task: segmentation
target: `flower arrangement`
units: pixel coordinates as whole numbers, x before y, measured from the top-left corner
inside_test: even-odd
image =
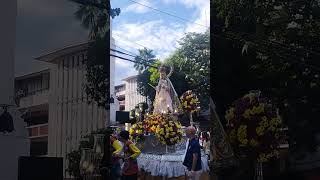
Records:
[[[238,155],[242,154],[259,162],[266,162],[273,158],[277,158],[278,154],[279,139],[280,127],[282,122],[280,117],[278,111],[275,106],[270,103],[267,99],[260,96],[260,92],[252,92],[235,101],[231,107],[227,111],[225,117],[228,122],[227,127],[227,131],[231,144]]]
[[[190,90],[187,91],[180,97],[182,109],[185,111],[190,112],[192,113],[197,112],[200,110],[200,103],[196,95]]]
[[[145,131],[144,126],[142,122],[138,122],[138,123],[132,125],[130,129],[129,130],[130,139],[133,140],[137,142],[143,140],[144,140],[144,135]]]
[[[161,143],[164,144],[169,145],[173,145],[181,141],[183,132],[182,131],[180,122],[174,120],[172,117],[168,116],[167,117],[167,121],[164,121],[159,124],[156,129],[156,136]]]
[[[156,129],[158,125],[166,120],[166,117],[164,115],[158,114],[152,114],[147,116],[146,115],[145,121],[144,119],[143,125],[146,131],[150,133],[155,133],[156,131]]]

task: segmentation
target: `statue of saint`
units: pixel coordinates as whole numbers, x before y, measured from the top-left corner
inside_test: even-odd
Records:
[[[158,84],[155,89],[156,89],[156,97],[155,95],[153,114],[168,113],[178,113],[178,110],[180,103],[178,96],[169,78],[172,74],[173,72],[173,68],[172,66],[168,75],[167,73],[167,69],[165,66],[161,65],[159,68],[160,78]]]

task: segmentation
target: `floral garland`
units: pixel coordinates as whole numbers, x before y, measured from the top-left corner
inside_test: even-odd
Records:
[[[200,110],[200,103],[196,95],[190,90],[187,91],[180,97],[182,109],[185,111],[190,112],[192,113],[197,112]]]
[[[176,144],[182,140],[182,135],[183,133],[181,128],[181,124],[177,121],[176,121],[169,117],[168,119],[170,120],[162,122],[157,126],[156,131],[156,136],[161,143],[164,144],[168,145],[172,145]]]
[[[260,97],[260,93],[250,93],[235,101],[231,107],[227,111],[225,117],[228,122],[227,127],[227,131],[231,144],[238,155],[242,154],[249,158],[253,158],[259,162],[266,162],[273,158],[278,157],[279,151],[278,153],[279,140],[280,128],[282,121],[276,108],[265,98]]]
[[[129,130],[130,139],[136,141],[136,142],[144,140],[144,136],[145,130],[142,122],[138,122],[138,123],[132,125]]]
[[[156,129],[159,124],[165,121],[166,121],[166,117],[160,114],[153,114],[146,116],[145,121],[144,119],[143,125],[146,131],[150,133],[156,133]]]

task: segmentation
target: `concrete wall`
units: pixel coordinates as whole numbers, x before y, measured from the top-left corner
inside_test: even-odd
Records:
[[[0,58],[0,81],[2,85],[0,87],[0,104],[13,104],[14,86],[14,66],[15,44],[16,21],[17,7],[17,0],[2,0],[0,7],[0,22],[2,25],[0,29]],[[0,180],[17,180],[18,168],[18,156],[29,156],[29,140],[27,139],[25,125],[23,121],[19,116],[19,112],[14,107],[7,110],[13,118],[15,129],[16,131],[8,135],[0,134]],[[3,113],[2,109],[0,113]]]
[[[0,81],[2,85],[0,87],[0,104],[13,104],[14,86],[14,68],[15,46],[15,38],[16,26],[17,4],[17,0],[2,0],[0,7],[0,22],[2,25],[0,29],[0,50],[1,48],[0,55]]]
[[[3,180],[17,180],[18,178],[18,160],[19,156],[28,156],[29,154],[29,139],[15,136],[8,136],[0,134],[0,140],[1,144],[0,157],[1,160],[0,165],[0,179]]]
[[[113,101],[115,102],[110,104],[110,124],[115,124],[116,120],[116,111],[120,110],[119,109],[119,103],[116,99],[115,88],[115,57],[111,56],[113,57],[110,56],[110,94],[115,100]],[[110,47],[114,49],[115,49],[115,45],[114,47],[115,42],[114,38],[111,37]],[[111,50],[110,52],[112,53]]]

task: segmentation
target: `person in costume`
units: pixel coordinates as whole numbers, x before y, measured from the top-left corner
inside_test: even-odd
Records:
[[[122,169],[122,175],[121,179],[124,180],[137,180],[138,178],[138,167],[137,158],[141,153],[141,151],[137,148],[133,142],[129,140],[129,132],[124,130],[125,131],[121,131],[119,135],[119,139],[123,144],[123,149],[124,155],[122,158],[124,159],[124,163]]]
[[[121,155],[122,147],[121,143],[117,138],[116,136],[112,135],[110,137],[110,142],[112,150],[113,150],[112,155],[112,160],[111,175],[111,179],[115,179],[116,180],[120,179],[121,175],[121,171],[120,160],[119,162]]]
[[[104,151],[103,156],[100,163],[100,173],[102,177],[102,180],[106,180],[111,178],[116,180],[120,179],[121,175],[120,159],[121,155],[120,154],[122,150],[122,146],[120,141],[117,138],[115,134],[106,134],[104,140]]]

